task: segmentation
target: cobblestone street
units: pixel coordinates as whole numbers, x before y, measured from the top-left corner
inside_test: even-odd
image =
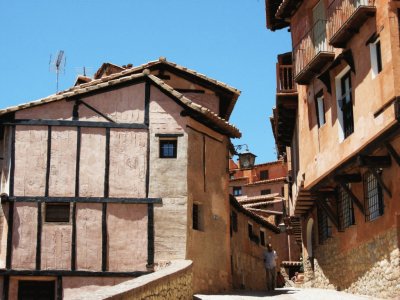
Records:
[[[373,297],[365,296],[354,295],[342,292],[332,290],[316,289],[307,289],[285,288],[281,288],[283,289],[278,289],[274,292],[244,292],[238,291],[237,293],[233,293],[224,295],[195,295],[193,299],[200,300],[245,300],[277,299],[282,300],[298,300],[302,299],[313,300],[317,300],[321,299],[326,300],[355,300],[378,299]]]

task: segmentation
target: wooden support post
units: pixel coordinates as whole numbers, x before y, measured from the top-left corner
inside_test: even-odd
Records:
[[[102,270],[103,272],[107,271],[107,263],[108,251],[107,246],[108,242],[107,229],[107,203],[103,203],[102,206]],[[104,197],[107,198],[109,197],[109,180],[110,158],[110,128],[106,128],[106,140],[105,163],[105,168],[104,191]]]
[[[39,201],[37,203],[37,234],[36,253],[36,270],[40,270],[41,268],[41,246],[42,226],[42,203],[43,202]]]
[[[338,218],[331,208],[324,200],[324,199],[318,199],[317,201],[317,205],[326,213],[328,217],[338,230],[339,230],[339,223]]]
[[[361,212],[365,215],[365,210],[362,204],[347,185],[345,182],[343,182],[339,181],[339,184],[347,194],[355,205],[359,208]]]
[[[388,142],[386,143],[385,144],[385,145],[389,153],[396,162],[399,167],[400,165],[400,156],[396,151],[392,145]]]
[[[9,201],[8,220],[7,242],[6,255],[6,269],[11,269],[12,259],[12,239],[13,231],[14,209],[14,203]],[[9,190],[10,196],[14,196],[14,185],[15,163],[15,155],[16,127],[12,125],[11,130],[11,150],[10,181],[10,185]],[[4,299],[8,299],[8,286],[7,289],[7,297]]]
[[[377,172],[376,169],[372,168],[368,168],[372,175],[374,176],[378,183],[381,187],[386,193],[390,198],[392,198],[392,194],[389,188],[386,186],[381,177]]]
[[[62,280],[62,276],[57,276],[57,282],[56,287],[57,291],[56,294],[57,300],[62,300],[63,298],[63,289]]]
[[[147,266],[148,270],[153,270],[154,264],[154,204],[148,204],[148,259]]]

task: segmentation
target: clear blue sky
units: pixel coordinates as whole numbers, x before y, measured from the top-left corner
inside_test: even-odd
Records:
[[[116,0],[112,1],[98,0],[17,0],[0,2],[0,65],[1,69],[0,102],[1,108],[38,99],[54,93],[56,89],[56,73],[48,71],[50,54],[54,57],[59,50],[64,50],[67,57],[65,75],[60,75],[60,90],[65,89],[71,86],[84,65],[93,74],[103,62],[110,62],[121,65],[131,63],[136,66],[165,55],[168,60],[180,64],[240,89],[242,93],[232,115],[231,120],[244,134],[241,140],[233,140],[234,144],[247,143],[251,151],[258,156],[257,163],[276,160],[273,138],[269,120],[275,101],[275,66],[277,54],[290,51],[290,39],[287,31],[283,30],[272,33],[265,28],[265,0]]]

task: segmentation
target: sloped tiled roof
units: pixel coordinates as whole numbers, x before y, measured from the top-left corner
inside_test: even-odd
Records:
[[[269,229],[275,233],[279,234],[281,232],[279,228],[276,226],[267,221],[266,219],[259,215],[247,209],[240,203],[237,200],[233,195],[230,195],[230,204],[237,209],[237,210],[246,215],[259,224]]]
[[[280,202],[282,198],[279,193],[275,193],[273,194],[261,195],[249,197],[247,196],[243,196],[237,197],[238,201],[242,204],[253,203],[253,202],[264,201],[271,201],[279,199]]]
[[[270,179],[257,181],[252,183],[247,184],[246,186],[250,186],[262,184],[274,183],[276,182],[285,181],[286,179],[286,177],[280,177],[278,178]]]
[[[135,74],[131,74],[123,77],[110,75],[106,77],[73,87],[69,89],[38,100],[6,108],[0,110],[0,116],[13,112],[32,107],[69,98],[71,98],[104,88],[132,81],[147,77],[149,79],[158,87],[170,95],[179,103],[198,113],[203,117],[224,131],[231,137],[239,138],[241,135],[240,131],[234,126],[207,108],[193,102],[182,94],[178,92],[158,78],[154,75],[150,75],[148,70],[144,70],[144,73]]]
[[[236,103],[237,100],[241,93],[241,91],[227,84],[204,75],[196,71],[175,63],[167,61],[166,57],[161,57],[157,60],[151,61],[147,63],[134,67],[128,68],[126,67],[121,71],[102,78],[110,77],[114,78],[136,73],[141,72],[146,69],[150,69],[154,68],[158,66],[166,66],[179,71],[189,74],[206,82],[211,85],[222,89],[228,92],[233,94],[232,99],[228,106],[227,111],[223,117],[228,120]],[[117,67],[120,67],[109,63],[104,63],[100,69],[95,73],[99,76],[102,72],[104,68],[110,65]]]

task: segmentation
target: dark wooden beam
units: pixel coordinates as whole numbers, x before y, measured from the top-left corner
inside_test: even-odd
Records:
[[[12,202],[9,203],[8,218],[8,223],[7,240],[6,259],[6,269],[11,269],[12,257],[12,238],[13,230],[14,210],[14,203]]]
[[[112,123],[117,123],[112,119],[95,108],[82,100],[78,100],[78,102],[82,104],[88,108],[108,121]]]
[[[51,161],[51,157],[52,139],[51,141],[52,135],[52,127],[48,125],[47,147],[47,157],[46,170],[45,189],[45,196],[48,197],[49,195],[49,187],[50,173]]]
[[[334,180],[337,182],[350,183],[357,183],[362,181],[362,177],[361,174],[357,173],[353,173],[355,174],[342,174],[334,176]]]
[[[145,84],[145,88],[144,111],[144,124],[148,126],[149,125],[150,111],[150,99],[151,87],[151,83],[148,81],[147,80]]]
[[[389,153],[396,162],[399,167],[400,165],[400,156],[391,144],[392,143],[389,142],[385,143],[385,145]]]
[[[347,185],[345,182],[339,182],[339,184],[347,194],[355,205],[359,208],[361,212],[365,215],[365,211],[364,207],[360,201],[358,199]]]
[[[82,139],[81,131],[81,127],[77,127],[77,138],[76,157],[76,161],[75,184],[75,199],[73,200],[72,213],[72,235],[71,240],[72,238],[71,245],[71,270],[74,271],[76,270],[76,239],[77,241],[76,232],[77,232],[76,225],[76,199],[79,198],[80,190],[80,167],[81,145],[81,137]]]
[[[9,196],[14,196],[14,192],[15,172],[15,161],[16,135],[16,128],[15,126],[11,126],[11,145],[10,164],[10,181],[9,192]]]
[[[0,272],[0,276],[58,276],[81,277],[137,277],[149,274],[154,272],[144,271],[120,272],[114,272],[86,271],[76,270],[78,271],[62,270],[16,270],[12,269],[10,270],[2,269]]]
[[[43,202],[39,201],[37,203],[37,233],[36,252],[36,270],[40,270],[41,268],[41,247],[42,227],[42,203]]]
[[[108,251],[107,246],[108,242],[107,231],[107,203],[103,203],[102,206],[102,268],[101,268],[103,272],[106,272],[107,270],[107,261]]]
[[[8,121],[6,120],[0,120],[0,125],[10,125],[39,126],[53,126],[76,127],[82,127],[105,128],[111,128],[132,129],[147,129],[148,127],[147,125],[140,123],[119,123],[103,122],[87,121],[65,120],[52,120],[30,119],[19,119],[17,120]]]
[[[56,296],[57,300],[62,300],[63,298],[63,289],[62,280],[62,276],[58,275],[60,276],[57,276],[57,283],[56,290],[57,288]]]
[[[372,168],[368,168],[369,170],[375,178],[380,186],[390,198],[392,198],[392,194],[389,188],[386,186],[381,177],[376,170],[377,169]]]
[[[363,167],[378,168],[386,168],[391,166],[391,159],[389,155],[381,156],[361,155],[359,155],[357,161],[358,159],[358,162],[359,166]]]
[[[71,270],[74,271],[76,270],[76,243],[77,239],[76,234],[77,230],[76,225],[76,202],[73,202],[72,207],[72,224],[71,251]]]
[[[338,230],[339,230],[339,223],[337,215],[335,214],[331,208],[323,199],[319,199],[317,202],[317,205],[325,212],[328,217]]]
[[[149,270],[153,269],[154,265],[154,252],[155,248],[154,241],[155,243],[154,230],[154,205],[152,204],[148,204],[148,256],[147,267]]]
[[[39,202],[37,201],[48,202],[63,203],[67,202],[88,203],[114,203],[135,204],[149,204],[147,203],[162,204],[162,198],[115,198],[93,197],[55,197],[33,196],[34,197],[26,196],[12,196],[14,197],[9,197],[3,202]]]
[[[9,296],[9,275],[4,275],[3,278],[3,286],[2,288],[3,290],[2,297],[3,295],[2,299],[7,300],[8,300]]]

